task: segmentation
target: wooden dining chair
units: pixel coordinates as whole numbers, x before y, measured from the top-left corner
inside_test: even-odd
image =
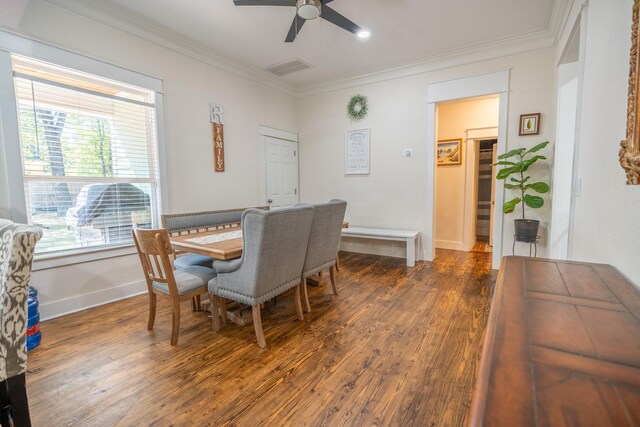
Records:
[[[314,205],[315,210],[309,238],[301,280],[302,294],[304,306],[308,313],[311,309],[308,294],[306,279],[312,276],[328,269],[330,274],[330,279],[334,295],[338,294],[335,277],[335,268],[337,265],[337,254],[347,203],[342,200],[334,199],[328,202]]]
[[[180,302],[197,296],[197,310],[199,310],[200,295],[207,293],[207,285],[209,280],[216,276],[215,270],[202,266],[195,266],[182,270],[175,270],[173,265],[174,251],[170,242],[168,233],[166,229],[141,229],[134,225],[132,229],[133,239],[139,255],[149,293],[149,315],[147,329],[151,330],[154,324],[156,311],[157,295],[167,299],[172,307],[172,322],[171,345],[176,345],[178,340],[180,319]]]

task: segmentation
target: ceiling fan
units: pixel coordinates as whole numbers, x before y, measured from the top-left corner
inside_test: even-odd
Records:
[[[235,6],[281,6],[296,7],[297,13],[288,32],[285,42],[289,43],[294,41],[298,33],[306,21],[320,17],[354,34],[358,34],[362,32],[362,28],[331,8],[326,5],[334,0],[234,0]]]

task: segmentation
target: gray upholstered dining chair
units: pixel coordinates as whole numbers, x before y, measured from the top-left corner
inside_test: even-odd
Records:
[[[209,290],[212,309],[212,329],[217,332],[220,328],[220,318],[218,314],[220,308],[219,297],[235,301],[252,306],[253,321],[258,344],[262,348],[266,347],[261,318],[261,304],[279,295],[292,288],[296,288],[295,307],[299,319],[304,320],[300,300],[300,279],[314,211],[313,205],[300,205],[268,211],[249,209],[242,214],[243,246],[243,253],[241,258],[229,261],[214,261],[214,268],[219,274],[209,282]]]
[[[304,306],[307,311],[311,311],[308,295],[306,280],[309,277],[329,268],[331,283],[334,295],[337,295],[337,290],[334,271],[336,264],[336,258],[347,204],[344,200],[333,199],[327,203],[315,204],[314,206],[315,210],[301,279],[302,293],[304,301]]]
[[[207,293],[207,284],[216,274],[212,268],[196,265],[179,270],[174,269],[173,260],[174,252],[166,229],[141,229],[134,225],[132,232],[133,239],[138,252],[148,289],[149,297],[149,315],[147,329],[152,330],[155,320],[157,296],[166,297],[172,305],[172,322],[171,345],[176,345],[178,340],[180,319],[180,302],[187,299],[196,298],[197,303],[193,309],[200,310],[200,295]]]
[[[26,347],[27,303],[33,255],[37,241],[42,237],[41,228],[14,223],[8,220],[0,219],[0,376],[0,420],[3,426],[8,419],[12,419],[16,426],[31,426],[30,420],[25,378],[27,355]]]

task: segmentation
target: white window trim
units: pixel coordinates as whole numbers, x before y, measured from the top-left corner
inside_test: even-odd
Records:
[[[9,188],[9,204],[8,208],[10,219],[16,222],[26,223],[27,219],[21,160],[17,111],[12,67],[11,54],[17,54],[121,82],[126,83],[156,92],[155,96],[156,110],[156,128],[161,208],[165,211],[169,209],[166,176],[166,147],[165,142],[162,80],[46,44],[0,30],[0,93],[10,95],[0,97],[0,148],[3,152],[5,164],[0,164],[7,172],[6,176],[0,175],[0,180],[7,180],[6,187],[0,182],[0,188]],[[134,254],[136,250],[132,244],[108,247],[63,251],[45,254],[39,254],[34,257],[33,271],[35,271]]]

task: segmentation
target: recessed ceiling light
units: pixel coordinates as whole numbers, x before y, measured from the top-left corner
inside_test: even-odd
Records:
[[[366,30],[361,30],[357,33],[357,37],[361,39],[367,39],[369,38],[371,34],[370,31]]]

